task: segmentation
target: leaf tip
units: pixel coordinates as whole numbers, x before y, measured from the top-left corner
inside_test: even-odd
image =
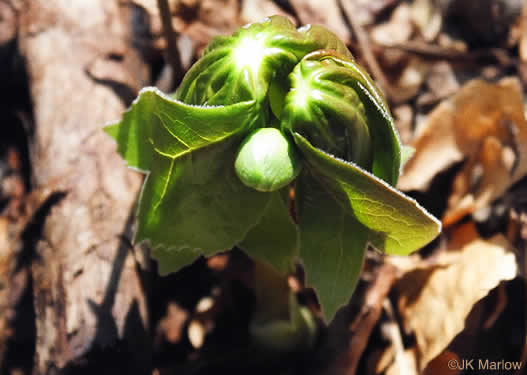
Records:
[[[102,130],[108,135],[112,137],[113,139],[117,141],[119,132],[120,122],[116,123],[111,123],[105,126],[104,126]]]

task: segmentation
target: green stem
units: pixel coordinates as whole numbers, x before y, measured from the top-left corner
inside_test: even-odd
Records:
[[[295,294],[288,285],[287,277],[277,272],[265,263],[254,259],[253,280],[253,286],[256,297],[255,310],[250,326],[250,331],[252,338],[257,345],[273,351],[300,351],[309,349],[315,341],[317,333],[317,327],[314,318],[307,307],[299,305]]]

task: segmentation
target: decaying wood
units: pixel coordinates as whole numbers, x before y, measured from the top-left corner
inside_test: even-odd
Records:
[[[136,374],[151,373],[145,293],[141,280],[141,270],[136,259],[140,254],[121,233],[129,231],[131,215],[142,178],[128,169],[115,151],[116,145],[100,130],[107,122],[117,120],[148,76],[145,66],[132,46],[131,20],[137,10],[126,2],[99,0],[32,0],[16,2],[19,14],[19,42],[21,52],[27,64],[35,122],[30,147],[34,189],[52,184],[55,190],[54,198],[45,208],[32,267],[37,334],[35,371],[39,374],[74,373],[81,369],[117,373]]]

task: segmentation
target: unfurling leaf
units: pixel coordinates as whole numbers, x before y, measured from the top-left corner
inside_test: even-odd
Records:
[[[312,51],[322,48],[333,48],[346,49],[345,45],[336,43],[337,38],[333,34],[326,30],[326,39],[320,36],[323,32],[317,28],[315,33],[308,28],[302,31],[297,29],[286,17],[272,16],[260,22],[251,24],[241,28],[231,36],[223,36],[215,38],[205,49],[201,58],[189,71],[174,96],[185,103],[196,104],[208,104],[225,105],[250,100],[265,100],[271,80],[276,77],[285,81],[288,74],[303,56]],[[317,38],[312,38],[311,35],[317,34]],[[331,43],[328,47],[323,43]]]
[[[307,55],[295,68],[291,74],[292,88],[286,98],[284,115],[282,119],[282,128],[302,135],[316,147],[344,160],[351,161],[392,185],[396,184],[400,172],[401,162],[400,142],[388,108],[373,82],[366,72],[352,60],[346,60],[331,50],[320,50]]]

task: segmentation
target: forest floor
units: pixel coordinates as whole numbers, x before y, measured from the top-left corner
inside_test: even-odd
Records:
[[[354,374],[527,374],[527,104],[527,6],[523,0],[174,0],[169,2],[180,62],[167,53],[167,44],[156,0],[124,0],[120,1],[0,0],[0,325],[0,374],[209,374],[213,373]],[[161,277],[145,245],[132,245],[133,211],[143,176],[126,168],[115,151],[115,144],[100,130],[107,122],[117,120],[143,87],[153,85],[168,93],[176,88],[180,73],[186,71],[213,37],[232,33],[238,27],[274,14],[284,15],[297,25],[323,24],[345,41],[358,62],[368,70],[386,96],[403,143],[415,147],[415,154],[406,165],[397,187],[413,197],[443,222],[443,232],[434,242],[408,257],[387,256],[369,249],[360,282],[350,302],[320,334],[313,350],[269,357],[245,351],[254,296],[245,281],[250,278],[251,260],[239,249],[201,259],[177,273]],[[302,269],[298,269],[299,299],[316,313],[317,305],[313,291],[302,286]]]

